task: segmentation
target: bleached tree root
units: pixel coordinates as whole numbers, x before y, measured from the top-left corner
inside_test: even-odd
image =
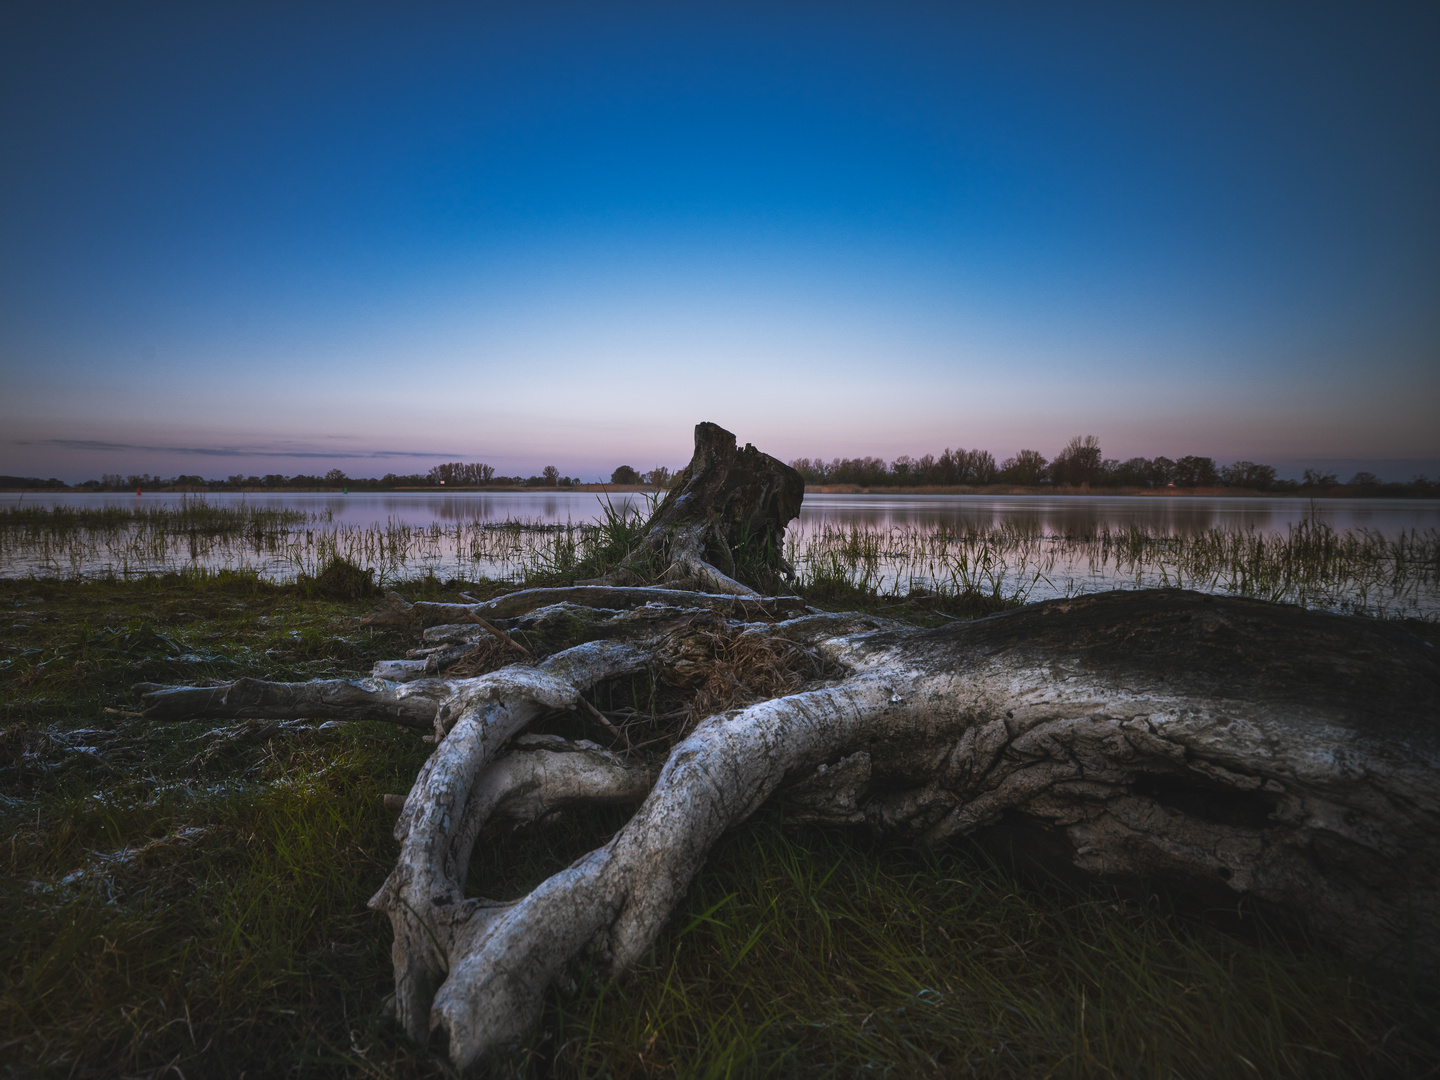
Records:
[[[378,720],[426,730],[433,729],[436,712],[457,689],[448,680],[426,679],[402,683],[378,678],[317,680],[297,683],[277,683],[248,678],[213,686],[178,686],[147,690],[141,694],[142,714],[147,719],[176,720],[203,719],[296,719],[320,717],[344,720]]]
[[[528,825],[573,804],[638,803],[649,790],[655,774],[643,763],[625,760],[593,744],[521,735],[516,749],[506,752],[486,768],[478,757],[462,763],[459,785],[472,772],[471,787],[460,813],[426,817],[412,800],[448,796],[458,787],[454,772],[431,778],[423,789],[417,782],[395,829],[403,850],[396,867],[369,905],[389,915],[395,935],[392,950],[395,980],[391,1012],[413,1037],[424,1042],[430,1028],[429,1014],[435,988],[450,969],[467,955],[468,944],[476,929],[492,920],[511,905],[463,897],[463,887],[473,848],[483,826],[491,820]]]
[[[831,639],[820,646],[855,672],[844,681],[712,718],[674,749],[645,803],[614,839],[511,906],[480,903],[447,933],[448,972],[435,994],[428,1022],[445,1035],[453,1062],[465,1066],[522,1037],[537,1017],[546,988],[563,980],[568,965],[587,956],[612,972],[622,971],[650,947],[719,836],[773,796],[789,800],[802,818],[868,825],[936,841],[1008,818],[1025,823],[1080,868],[1102,873],[1152,875],[1280,905],[1363,961],[1435,971],[1440,953],[1440,668],[1431,649],[1397,627],[1168,590],[1061,601],[938,631],[882,631]],[[410,1001],[407,1027],[419,1035],[422,995]]]
[[[543,712],[575,708],[581,690],[609,678],[645,669],[650,656],[624,643],[598,642],[574,647],[534,666],[513,666],[470,680],[457,680],[456,688],[434,717],[440,744],[420,771],[394,829],[402,848],[397,865],[370,905],[389,914],[395,935],[392,953],[396,974],[395,1015],[408,1031],[422,1038],[427,1029],[431,996],[447,965],[448,941],[486,911],[484,905],[464,904],[463,885],[473,843],[507,786],[504,777],[479,784],[482,775],[507,741]],[[553,789],[540,793],[541,802],[564,801],[566,785],[594,784],[597,771],[607,783],[623,786],[634,781],[620,762],[606,768],[587,760],[585,773],[553,769],[545,775]]]
[[[720,589],[709,593],[676,588],[664,589],[640,586],[579,585],[574,586],[520,590],[484,603],[462,604],[421,601],[411,604],[395,593],[388,593],[384,605],[360,619],[362,625],[403,628],[465,623],[472,615],[491,620],[514,618],[551,605],[562,603],[606,609],[621,609],[656,603],[691,608],[704,608],[743,618],[776,618],[801,612],[806,608],[802,599],[791,596],[762,596],[746,587]]]
[[[703,525],[691,525],[672,529],[668,532],[670,565],[662,576],[662,580],[688,584],[711,593],[757,599],[761,596],[757,591],[729,576],[706,559],[707,547],[717,544],[712,535],[713,530]]]
[[[547,993],[578,962],[620,973],[651,946],[720,835],[771,798],[784,801],[788,819],[859,825],[932,842],[1002,824],[1039,858],[1102,874],[1166,879],[1211,896],[1252,899],[1284,909],[1361,962],[1440,974],[1440,658],[1401,626],[1172,589],[1053,601],[936,631],[905,628],[866,616],[810,613],[781,622],[745,622],[747,607],[672,606],[668,590],[634,590],[662,602],[616,610],[562,601],[528,607],[510,627],[543,653],[582,634],[602,638],[475,678],[190,687],[146,694],[146,716],[378,718],[432,728],[440,742],[408,795],[397,823],[398,865],[371,902],[394,926],[395,1014],[417,1040],[440,1032],[456,1065],[467,1066],[525,1036]],[[581,690],[627,672],[703,669],[705,634],[736,647],[750,640],[793,648],[814,659],[797,691],[709,717],[660,762],[515,736],[544,713],[577,707]],[[471,851],[486,820],[530,820],[576,802],[639,800],[639,810],[611,841],[511,904],[463,896]]]

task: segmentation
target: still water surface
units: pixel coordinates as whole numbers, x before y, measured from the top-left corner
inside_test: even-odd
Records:
[[[1173,585],[1262,596],[1336,610],[1440,617],[1440,500],[1080,496],[808,495],[787,536],[787,556],[804,577],[836,572],[870,588],[902,594],[913,587],[979,591],[1032,600],[1107,589]],[[263,537],[204,538],[176,530],[138,543],[136,537],[95,531],[46,549],[0,543],[2,575],[129,576],[190,567],[250,569],[279,581],[316,570],[336,553],[376,571],[381,583],[431,573],[443,578],[514,577],[549,560],[581,527],[603,521],[608,501],[592,492],[530,492],[206,494],[209,504],[257,506],[301,511],[307,520]],[[0,505],[178,507],[183,495],[63,494],[4,498]],[[608,508],[647,514],[651,504],[643,494],[610,495]],[[495,528],[516,521],[551,530]]]
[[[1440,500],[1260,498],[1125,496],[848,495],[808,493],[802,506],[798,530],[821,524],[963,529],[996,527],[1008,521],[1022,524],[1050,536],[1071,536],[1136,525],[1152,533],[1177,535],[1219,528],[1275,534],[1311,517],[1340,530],[1365,528],[1391,537],[1410,529],[1440,528]],[[588,492],[526,492],[437,494],[428,492],[362,493],[207,494],[200,497],[213,504],[268,506],[324,515],[336,523],[368,528],[397,521],[420,527],[434,523],[521,521],[548,524],[590,524],[603,520],[606,496]],[[184,496],[176,494],[82,494],[0,495],[0,505],[81,506],[179,505]],[[643,495],[622,493],[609,496],[615,508],[648,506]]]

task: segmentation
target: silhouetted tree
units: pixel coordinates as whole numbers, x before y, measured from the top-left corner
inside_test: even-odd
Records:
[[[1011,484],[1031,486],[1039,484],[1045,478],[1047,462],[1044,456],[1035,450],[1023,449],[1013,457],[1008,459],[1000,466],[1000,476],[1003,481]]]
[[[1276,470],[1270,466],[1257,464],[1247,460],[1241,460],[1223,468],[1221,472],[1221,481],[1224,485],[1262,490],[1267,490],[1276,484]]]
[[[1050,474],[1054,483],[1078,486],[1096,483],[1100,477],[1102,454],[1099,441],[1092,435],[1074,437],[1050,464]]]
[[[969,478],[966,482],[976,485],[983,485],[995,483],[998,479],[999,469],[993,456],[988,450],[975,449],[970,451],[966,454],[966,472]]]
[[[1150,460],[1147,472],[1147,486],[1156,487],[1164,487],[1174,482],[1176,464],[1173,460],[1163,456],[1158,456]]]
[[[1188,455],[1175,462],[1172,478],[1177,487],[1191,487],[1214,486],[1218,483],[1218,474],[1213,458]]]
[[[1111,480],[1119,486],[1144,487],[1150,486],[1150,476],[1151,464],[1149,460],[1143,457],[1134,457],[1118,464],[1111,473]]]
[[[623,465],[616,468],[612,473],[610,480],[611,484],[639,484],[640,476],[634,468],[628,465]]]

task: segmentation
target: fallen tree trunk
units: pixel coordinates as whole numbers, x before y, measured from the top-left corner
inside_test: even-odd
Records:
[[[396,1015],[416,1039],[441,1034],[456,1065],[465,1066],[523,1037],[570,964],[587,957],[619,973],[650,947],[719,836],[771,798],[787,802],[787,818],[862,825],[935,842],[1001,824],[1024,835],[1035,856],[1107,875],[1141,875],[1283,907],[1361,962],[1435,972],[1440,965],[1440,671],[1435,650],[1400,626],[1173,589],[1059,600],[937,630],[903,628],[864,616],[807,614],[780,622],[700,608],[590,609],[585,622],[559,595],[525,615],[536,654],[545,652],[545,627],[563,625],[603,640],[563,648],[544,659],[469,679],[438,679],[374,688],[386,720],[399,697],[435,703],[434,728],[440,743],[411,790],[396,828],[401,857],[371,905],[388,913],[395,930]],[[740,684],[745,657],[805,659],[699,723],[660,761],[580,747],[568,768],[525,765],[510,738],[546,712],[583,706],[579,691],[621,671],[692,669],[679,683],[691,687],[722,647]],[[645,801],[612,841],[511,904],[463,897],[464,870],[481,827],[523,782],[536,810],[591,799]],[[146,694],[146,708],[172,716],[181,700],[203,715],[236,716],[230,695],[192,689]],[[277,719],[288,694],[293,715],[313,715],[327,693],[248,689]]]

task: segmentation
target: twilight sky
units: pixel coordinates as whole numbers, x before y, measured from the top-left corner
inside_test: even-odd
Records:
[[[9,2],[0,16],[0,473],[84,479],[106,473],[416,472],[458,458],[528,475],[551,463],[572,476],[685,463],[694,422],[713,419],[777,457],[915,454],[956,446],[1055,453],[1073,434],[1097,434],[1108,457],[1198,454],[1299,467],[1368,468],[1397,480],[1440,467],[1440,5],[1410,4],[739,3],[95,4]]]

